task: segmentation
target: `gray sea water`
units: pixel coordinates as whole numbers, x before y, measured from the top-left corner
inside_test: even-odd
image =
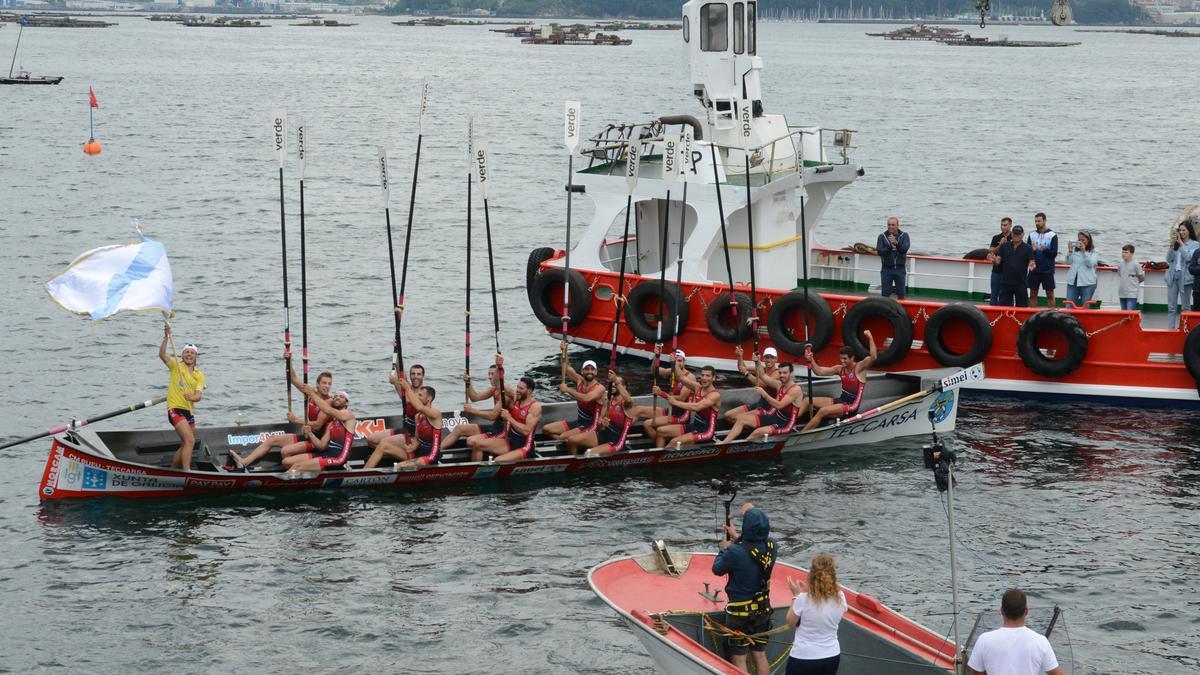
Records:
[[[359,409],[385,412],[396,404],[384,377],[390,353],[389,273],[374,148],[386,146],[392,157],[392,223],[401,244],[416,140],[416,97],[422,77],[430,80],[430,108],[414,222],[404,339],[406,358],[424,363],[446,406],[456,402],[462,353],[467,118],[492,150],[491,200],[504,350],[512,367],[551,382],[556,349],[531,316],[523,287],[526,254],[563,238],[561,103],[566,97],[583,101],[584,129],[678,112],[696,113],[675,33],[637,33],[627,48],[533,47],[475,27],[409,28],[366,16],[353,28],[196,29],[126,17],[107,30],[26,30],[17,61],[36,73],[65,75],[58,87],[4,87],[0,95],[0,377],[9,389],[0,411],[0,441],[146,398],[164,386],[156,316],[123,315],[98,324],[67,314],[47,300],[40,284],[85,249],[132,239],[131,217],[167,246],[175,272],[178,340],[197,342],[210,387],[197,415],[202,425],[283,415],[277,176],[268,135],[270,109],[280,105],[308,120],[307,194],[309,340],[317,369],[332,369]],[[405,492],[258,496],[183,502],[39,504],[35,489],[49,444],[36,442],[0,452],[0,672],[646,672],[652,662],[584,582],[590,566],[661,537],[679,549],[711,549],[721,508],[707,480],[733,478],[744,497],[767,509],[787,560],[804,564],[819,550],[838,556],[841,579],[942,633],[951,628],[945,513],[913,439],[885,447],[851,448],[786,460]],[[1080,40],[1068,49],[973,49],[867,38],[862,26],[763,24],[760,37],[766,107],[796,123],[852,128],[865,177],[841,193],[823,224],[825,243],[872,241],[887,215],[899,214],[919,251],[956,255],[984,244],[1001,215],[1026,224],[1042,209],[1057,229],[1092,228],[1103,256],[1114,257],[1127,241],[1160,258],[1171,216],[1198,198],[1194,94],[1200,41],[1036,28],[987,29],[1019,39]],[[956,505],[961,541],[961,595],[972,611],[990,608],[1003,585],[1026,587],[1035,604],[1064,606],[1075,672],[1178,673],[1200,669],[1197,590],[1200,428],[1193,411],[968,398],[952,441],[962,456]],[[481,372],[492,344],[483,247],[474,246],[475,368]],[[299,301],[297,194],[294,160],[287,173],[292,303]],[[95,87],[98,157],[85,157],[88,86]],[[160,407],[112,426],[161,426]],[[10,54],[18,29],[0,29],[0,54]],[[577,200],[574,223],[586,223],[590,210]]]

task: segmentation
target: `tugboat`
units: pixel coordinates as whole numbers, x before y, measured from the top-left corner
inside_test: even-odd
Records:
[[[756,3],[692,0],[683,5],[683,44],[688,60],[691,87],[708,119],[679,114],[606,126],[578,148],[585,165],[572,172],[570,190],[594,201],[594,215],[584,234],[572,243],[568,270],[566,251],[548,247],[533,250],[528,261],[527,290],[532,309],[553,337],[592,347],[611,348],[618,297],[626,327],[616,340],[618,352],[652,359],[665,341],[686,351],[690,361],[731,371],[737,365],[735,347],[770,346],[800,361],[810,345],[819,364],[836,363],[842,346],[867,354],[860,332],[869,328],[883,347],[875,367],[895,371],[922,371],[984,363],[989,377],[968,387],[1019,395],[1132,399],[1145,403],[1200,406],[1200,312],[1182,313],[1180,331],[1151,328],[1156,317],[1115,309],[1118,277],[1112,268],[1099,268],[1099,309],[989,307],[991,262],[909,254],[906,301],[867,295],[879,281],[880,258],[868,249],[827,247],[817,242],[813,232],[835,195],[865,172],[851,160],[853,130],[791,125],[784,115],[764,110],[761,84],[762,58],[757,54]],[[1146,310],[1166,302],[1162,271],[1148,270],[1142,303]],[[629,191],[623,170],[631,148],[640,151],[640,178]],[[665,168],[664,155],[685,166],[683,189]],[[664,149],[691,135],[693,147],[679,155]],[[622,236],[627,200],[632,204],[630,237]],[[570,316],[563,334],[564,285],[569,288]],[[623,248],[626,273],[618,291]],[[1059,284],[1065,283],[1066,266],[1059,267]],[[670,281],[659,285],[664,267]]]

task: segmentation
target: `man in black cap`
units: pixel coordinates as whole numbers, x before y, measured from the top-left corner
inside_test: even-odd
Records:
[[[756,673],[767,673],[771,671],[766,656],[767,633],[771,628],[770,579],[777,556],[777,544],[770,536],[769,520],[766,513],[747,501],[742,508],[744,533],[740,536],[731,524],[724,525],[727,538],[719,543],[721,549],[712,565],[712,573],[719,576],[729,575],[725,591],[729,599],[726,609],[726,626],[745,636],[727,638],[727,653],[732,664],[743,671],[747,670],[747,652],[753,653]]]
[[[1029,273],[1035,266],[1032,248],[1024,240],[1024,228],[1017,224],[1011,231],[1011,238],[1000,245],[995,254],[995,258],[1001,269],[1001,279],[998,306],[1028,307],[1028,293],[1027,282]]]

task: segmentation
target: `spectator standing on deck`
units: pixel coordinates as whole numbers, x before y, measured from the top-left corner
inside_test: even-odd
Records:
[[[900,224],[898,218],[893,216],[886,220],[887,230],[878,237],[876,248],[881,260],[881,293],[885,298],[894,295],[902,301],[905,297],[906,277],[906,255],[909,249],[910,241],[908,234],[900,230]]]
[[[1035,266],[1028,275],[1029,299],[1029,306],[1036,306],[1039,286],[1045,289],[1048,307],[1055,307],[1055,266],[1058,250],[1058,242],[1056,233],[1047,226],[1045,213],[1038,212],[1035,216],[1036,231],[1030,234],[1029,243],[1033,252]]]
[[[1005,242],[1011,240],[1012,218],[1005,217],[1000,220],[1000,233],[993,236],[988,248],[987,259],[993,263],[991,274],[990,299],[989,304],[994,306],[999,304],[999,292],[1002,274],[1000,262],[996,258],[996,254],[1000,246]]]
[[[1118,293],[1121,310],[1137,311],[1140,284],[1144,281],[1145,275],[1141,265],[1133,261],[1135,247],[1131,244],[1127,244],[1122,247],[1122,261],[1118,263],[1119,287]]]
[[[1077,308],[1084,309],[1094,296],[1097,284],[1097,277],[1096,268],[1098,261],[1098,254],[1095,250],[1093,239],[1090,233],[1086,231],[1079,231],[1077,242],[1068,242],[1068,253],[1066,260],[1070,266],[1067,278],[1067,300],[1073,303]]]
[[[977,640],[968,660],[968,668],[973,675],[1037,675],[1043,673],[1050,675],[1066,675],[1059,665],[1050,643],[1046,637],[1026,627],[1025,622],[1028,610],[1025,592],[1018,589],[1008,589],[1003,596],[1001,610],[1004,622],[1002,627],[982,634]]]
[[[998,305],[1024,307],[1028,306],[1027,283],[1028,276],[1034,267],[1033,253],[1031,248],[1024,240],[1024,228],[1018,225],[1011,229],[1011,240],[1002,244],[996,254],[996,260],[1001,264],[1002,274]]]
[[[1189,220],[1179,224],[1172,233],[1170,246],[1167,253],[1167,268],[1164,281],[1167,287],[1168,329],[1179,329],[1179,313],[1189,311],[1191,307],[1191,297],[1193,289],[1193,277],[1189,274],[1188,267],[1190,260],[1200,244],[1197,243],[1194,228]]]
[[[812,558],[806,583],[788,577],[788,584],[794,598],[787,615],[788,626],[795,629],[793,645],[789,653],[786,675],[835,675],[839,669],[841,650],[838,634],[838,627],[847,609],[847,601],[837,582],[835,561],[830,554],[818,554]]]

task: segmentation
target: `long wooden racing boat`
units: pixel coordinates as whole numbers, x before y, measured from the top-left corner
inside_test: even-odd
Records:
[[[714,553],[672,553],[657,542],[651,555],[620,557],[597,565],[589,573],[588,582],[597,596],[617,612],[650,654],[660,672],[675,675],[706,673],[740,673],[724,657],[718,632],[726,623],[724,607],[728,599],[720,595],[727,579],[711,574]],[[841,586],[849,608],[837,632],[842,651],[839,673],[843,675],[922,675],[954,672],[955,643],[883,605],[877,599]],[[807,570],[778,560],[771,576],[772,627],[783,627],[792,598],[787,579],[807,580]],[[768,637],[767,654],[772,673],[783,673],[795,631],[786,630]]]
[[[757,442],[709,443],[655,449],[640,435],[631,437],[628,450],[606,457],[571,456],[555,444],[540,439],[533,457],[512,463],[471,462],[465,447],[444,449],[437,465],[402,471],[389,464],[371,469],[362,468],[370,452],[363,440],[373,432],[400,426],[399,416],[359,417],[351,457],[341,469],[307,473],[284,473],[277,451],[246,472],[227,470],[230,450],[246,452],[270,436],[298,431],[288,424],[262,424],[198,429],[193,459],[197,469],[185,471],[168,468],[179,441],[173,429],[96,431],[83,427],[55,434],[39,487],[41,500],[108,496],[127,497],[173,497],[191,495],[307,489],[384,487],[390,488],[496,479],[511,476],[571,473],[598,469],[673,464],[732,458],[770,458],[787,451],[813,450],[849,444],[868,444],[901,437],[954,430],[957,413],[957,391],[935,383],[923,389],[920,377],[889,374],[869,377],[861,414],[838,424]],[[575,402],[543,404],[543,423],[575,417]],[[756,400],[757,394],[751,388],[722,391],[722,411]],[[836,396],[840,384],[836,379],[815,382],[814,395]],[[443,427],[448,430],[470,420],[457,412],[444,414]],[[649,405],[648,397],[637,402]]]

